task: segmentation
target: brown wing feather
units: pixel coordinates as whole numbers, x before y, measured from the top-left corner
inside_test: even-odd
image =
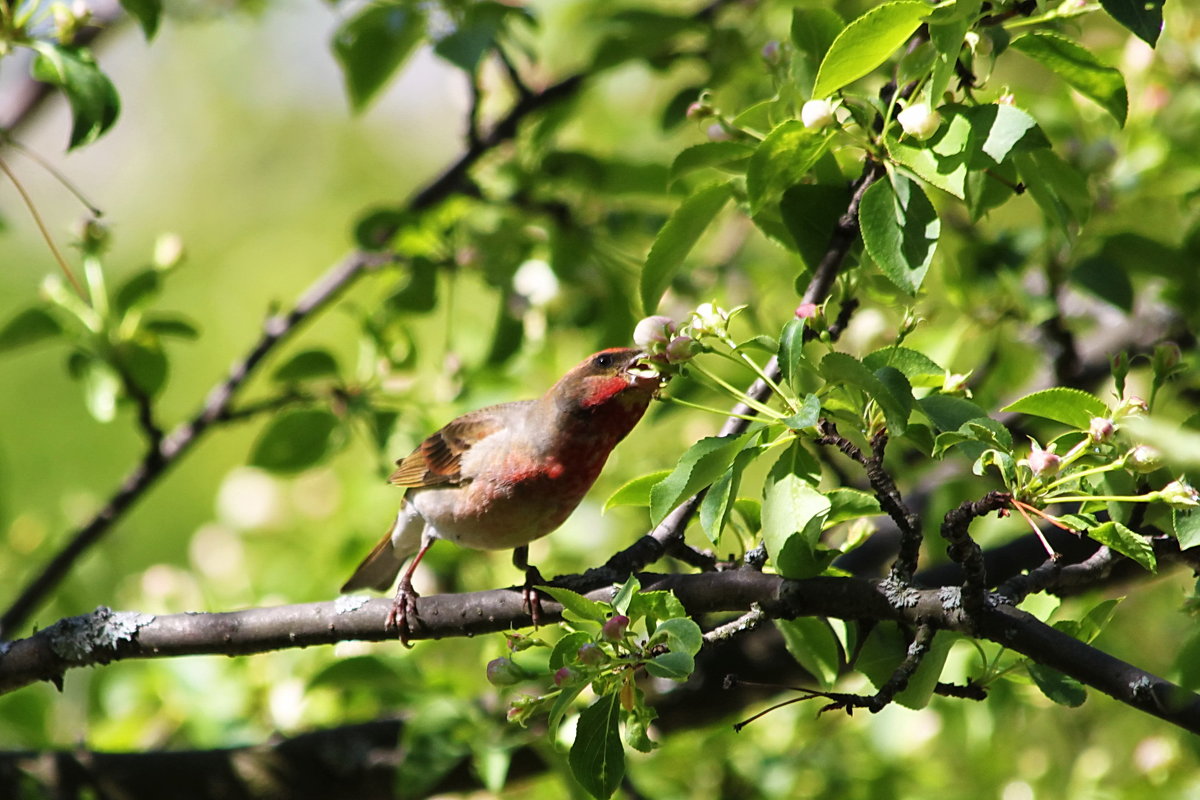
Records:
[[[397,468],[389,478],[389,482],[398,486],[415,488],[459,483],[462,479],[460,471],[463,454],[476,443],[502,429],[508,407],[518,403],[508,403],[481,409],[457,418],[430,436],[411,454],[397,462]]]

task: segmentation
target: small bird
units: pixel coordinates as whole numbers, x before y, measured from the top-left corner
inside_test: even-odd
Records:
[[[492,550],[514,548],[513,565],[525,572],[524,598],[536,625],[539,607],[535,585],[544,582],[535,567],[528,565],[528,544],[558,528],[573,511],[596,480],[611,451],[641,419],[662,380],[642,362],[646,352],[635,348],[612,348],[594,354],[570,370],[540,398],[492,405],[460,416],[424,440],[411,454],[399,461],[388,482],[408,489],[394,523],[341,589],[343,593],[368,588],[386,592],[409,557],[416,553],[400,580],[386,626],[397,628],[405,645],[418,617],[411,578],[420,560],[435,540],[445,539],[469,548]]]

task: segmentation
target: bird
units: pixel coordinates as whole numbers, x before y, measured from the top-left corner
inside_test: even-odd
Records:
[[[597,479],[611,451],[638,423],[664,380],[643,360],[647,353],[637,348],[610,348],[591,355],[570,370],[539,398],[491,405],[459,416],[425,439],[411,454],[397,461],[389,483],[407,489],[394,522],[340,590],[345,593],[366,589],[387,591],[407,560],[412,557],[400,580],[384,626],[397,630],[406,647],[419,619],[411,575],[434,542],[443,539],[474,550],[514,549],[513,564],[525,573],[523,598],[536,626],[540,608],[535,586],[544,582],[536,568],[528,564],[528,544],[558,528],[571,514]]]

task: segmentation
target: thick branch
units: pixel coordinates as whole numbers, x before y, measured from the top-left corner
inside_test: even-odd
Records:
[[[1200,734],[1200,697],[1063,633],[1010,606],[990,604],[973,618],[964,611],[959,590],[952,588],[920,590],[886,581],[840,578],[789,580],[749,569],[686,575],[640,575],[645,590],[672,590],[692,616],[718,611],[748,611],[756,602],[769,617],[825,616],[851,620],[888,620],[982,636],[1070,676],[1133,707]],[[352,640],[384,641],[396,638],[384,625],[391,600],[348,597],[337,601],[218,613],[190,613],[155,616],[105,610],[64,620],[27,638],[9,644],[0,655],[0,691],[10,691],[41,680],[60,682],[66,670],[120,660],[208,654],[239,655]],[[424,597],[417,601],[422,624],[412,639],[468,636],[530,625],[518,588],[465,594]],[[541,610],[547,621],[559,620],[562,607],[546,599]],[[613,589],[609,586],[591,592],[592,599],[610,599]]]

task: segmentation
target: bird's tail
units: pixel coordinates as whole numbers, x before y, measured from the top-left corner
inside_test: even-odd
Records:
[[[342,593],[371,588],[380,591],[386,591],[392,585],[405,561],[419,549],[425,522],[411,502],[404,502],[392,526],[357,568],[352,576],[341,588]]]

